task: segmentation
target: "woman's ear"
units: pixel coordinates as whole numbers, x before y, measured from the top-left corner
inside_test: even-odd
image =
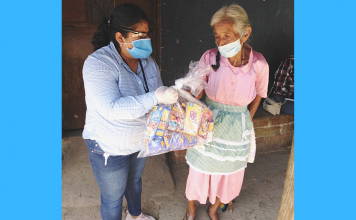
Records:
[[[123,43],[124,43],[123,37],[121,33],[120,32],[116,32],[115,37],[116,41],[121,45]]]
[[[250,36],[252,32],[252,28],[251,27],[247,27],[242,37],[242,41],[243,43],[247,41]]]

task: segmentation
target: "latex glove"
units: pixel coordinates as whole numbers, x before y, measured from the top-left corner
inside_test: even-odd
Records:
[[[159,105],[160,104],[173,104],[177,102],[178,98],[178,92],[175,88],[171,87],[161,86],[155,90],[155,95],[157,99]]]

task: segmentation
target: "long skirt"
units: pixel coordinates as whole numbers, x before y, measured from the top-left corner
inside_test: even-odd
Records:
[[[244,176],[245,169],[242,169],[232,174],[226,175],[212,175],[201,173],[190,167],[186,187],[186,196],[188,200],[196,200],[205,205],[208,197],[211,204],[215,203],[217,196],[221,202],[226,204],[238,196],[241,190],[242,185]]]

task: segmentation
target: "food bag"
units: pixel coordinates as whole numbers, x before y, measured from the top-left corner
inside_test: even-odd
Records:
[[[189,66],[189,71],[186,76],[175,81],[175,85],[173,86],[178,92],[179,99],[175,104],[169,105],[158,105],[153,108],[150,114],[148,121],[144,139],[145,141],[145,148],[139,153],[138,157],[146,157],[160,154],[175,150],[182,150],[193,147],[199,143],[203,143],[206,142],[211,124],[213,113],[204,103],[194,97],[199,95],[206,85],[205,79],[212,69],[210,66],[200,62],[191,62]]]
[[[145,144],[152,154],[157,154],[165,152],[166,144],[165,146],[164,138],[164,134],[166,130],[170,113],[170,109],[164,106],[155,106],[152,111],[149,118],[145,133]]]

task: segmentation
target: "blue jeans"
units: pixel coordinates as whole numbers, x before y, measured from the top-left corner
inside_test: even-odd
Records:
[[[146,160],[146,158],[137,158],[138,152],[130,155],[110,156],[107,159],[107,163],[105,166],[105,157],[103,156],[104,152],[95,140],[85,139],[86,144],[89,152],[89,158],[96,181],[100,189],[101,195],[101,215],[103,220],[121,220],[122,216],[122,201],[124,194],[127,201],[129,212],[132,216],[137,216],[141,214],[141,202],[142,182],[141,178]]]
[[[294,115],[294,101],[285,100],[285,97],[281,95],[275,93],[273,94],[272,94],[271,98],[278,102],[283,103],[284,103],[281,107],[281,113],[285,114],[289,114]]]

